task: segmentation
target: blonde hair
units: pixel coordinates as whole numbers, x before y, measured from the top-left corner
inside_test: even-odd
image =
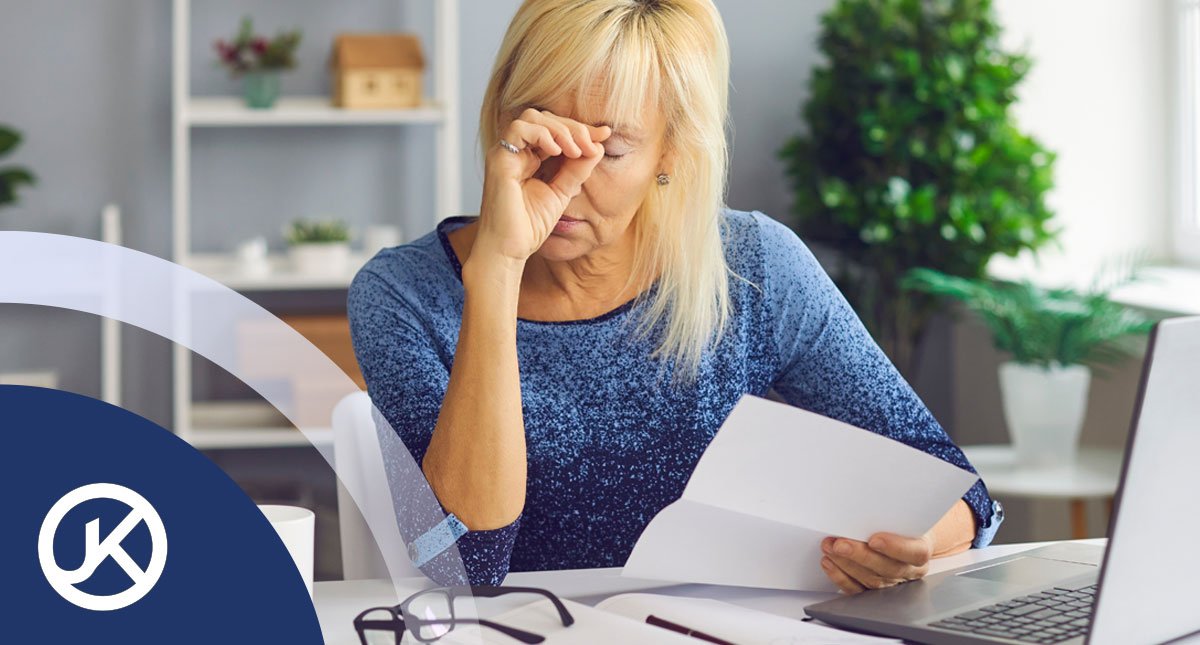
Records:
[[[719,341],[730,316],[728,273],[721,238],[721,212],[725,202],[729,157],[727,139],[729,58],[727,37],[719,14],[711,0],[526,0],[516,13],[502,42],[481,109],[480,141],[484,154],[499,140],[499,130],[524,109],[572,95],[581,107],[597,86],[608,105],[586,107],[590,112],[600,109],[616,130],[623,124],[637,125],[646,97],[655,98],[668,124],[664,150],[674,153],[669,186],[654,186],[633,221],[637,257],[631,279],[658,274],[658,287],[648,301],[639,329],[646,336],[663,324],[664,328],[655,356],[676,364],[675,376],[691,381],[697,374],[705,350]]]

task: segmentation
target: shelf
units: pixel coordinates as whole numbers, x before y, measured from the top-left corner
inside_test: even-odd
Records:
[[[1073,462],[1059,465],[1024,465],[1018,462],[1014,448],[1009,445],[975,445],[960,448],[986,482],[989,491],[994,495],[1007,495],[1039,499],[1075,499],[1110,498],[1116,493],[1124,451],[1119,448],[1081,446]]]
[[[236,258],[228,254],[191,254],[183,265],[235,290],[243,292],[336,289],[346,289],[358,271],[369,258],[360,253],[353,253],[344,271],[321,274],[301,273],[293,270],[287,256],[282,254],[273,254],[268,257],[266,272],[259,274],[246,272],[240,267]]]
[[[290,425],[286,417],[268,403],[260,400],[195,402],[191,409],[190,430],[180,434],[182,438],[198,449],[225,449],[306,446],[312,445],[306,435]],[[332,443],[332,429],[313,427],[309,432],[318,445]]]
[[[326,428],[313,428],[306,430],[309,437],[294,427],[265,428],[261,427],[231,428],[214,428],[194,427],[186,434],[180,436],[195,448],[203,450],[290,447],[304,447],[314,445],[319,446],[332,445],[333,439],[332,429]],[[311,435],[312,442],[308,441]]]
[[[241,97],[192,97],[180,112],[180,118],[191,127],[320,126],[430,124],[443,123],[445,111],[433,102],[417,108],[376,110],[335,108],[327,96],[294,96],[280,98],[275,107],[267,109],[252,109],[245,106]]]
[[[1128,306],[1174,315],[1200,315],[1200,269],[1184,267],[1154,267],[1141,270],[1142,280],[1125,285],[1114,290],[1111,295],[1112,300]]]

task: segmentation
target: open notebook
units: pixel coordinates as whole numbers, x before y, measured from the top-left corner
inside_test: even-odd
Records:
[[[692,629],[724,642],[740,645],[799,645],[808,644],[835,645],[897,643],[901,641],[865,636],[742,607],[717,600],[638,593],[629,593],[607,598],[594,608],[567,600],[563,601],[576,620],[574,625],[564,628],[552,604],[547,600],[540,600],[491,618],[496,622],[545,636],[547,645],[589,645],[601,643],[703,645],[715,642],[681,634],[646,623],[650,616]],[[514,639],[493,630],[463,627],[451,632],[438,642],[459,645],[482,643],[517,643]]]

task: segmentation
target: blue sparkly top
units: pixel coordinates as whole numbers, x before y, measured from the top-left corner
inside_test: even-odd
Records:
[[[699,458],[730,411],[745,393],[764,397],[771,390],[788,403],[901,441],[974,473],[968,461],[879,348],[809,250],[791,230],[763,214],[727,210],[723,216],[723,241],[729,269],[744,280],[730,278],[732,319],[719,345],[706,354],[693,385],[673,385],[660,374],[653,339],[639,340],[634,332],[643,300],[635,300],[596,318],[564,322],[517,321],[517,345],[527,447],[527,487],[524,511],[511,525],[493,530],[468,532],[457,541],[464,568],[455,567],[449,551],[425,564],[423,572],[444,584],[461,583],[463,569],[472,584],[499,584],[508,572],[622,566],[643,529],[662,508],[679,498]],[[433,232],[411,243],[379,252],[359,273],[350,287],[348,307],[354,347],[370,396],[419,465],[428,446],[448,382],[465,300],[460,265],[446,234],[475,218],[446,219]],[[976,519],[975,548],[990,544],[1003,516],[980,481],[964,497]],[[412,540],[438,520],[400,517],[405,539]]]

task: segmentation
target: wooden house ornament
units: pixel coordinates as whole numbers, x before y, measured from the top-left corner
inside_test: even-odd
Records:
[[[422,83],[425,64],[419,38],[409,34],[359,34],[347,33],[336,36],[331,59],[334,105],[341,108],[360,109],[389,109],[418,107],[422,100]]]

